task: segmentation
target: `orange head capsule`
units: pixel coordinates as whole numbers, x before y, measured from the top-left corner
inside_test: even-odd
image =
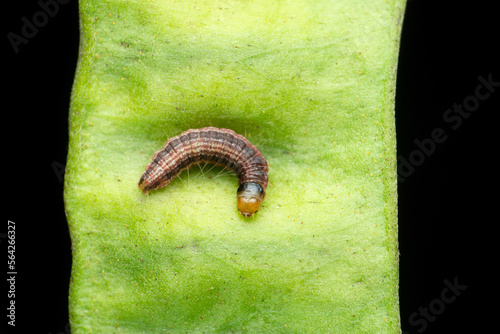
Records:
[[[265,196],[265,192],[262,186],[258,183],[248,182],[240,185],[237,192],[237,206],[238,210],[242,213],[244,217],[249,217],[254,215],[258,211],[263,200]]]

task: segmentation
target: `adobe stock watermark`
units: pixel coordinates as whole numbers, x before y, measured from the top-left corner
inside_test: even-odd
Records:
[[[69,322],[68,322],[65,327],[64,332],[59,332],[56,334],[71,334],[71,330]],[[52,334],[52,332],[49,332],[49,334]]]
[[[66,168],[65,164],[62,163],[54,160],[51,164],[51,166],[57,178],[60,183],[64,181],[65,168]],[[67,144],[65,148],[66,150],[66,154],[67,156],[68,148],[69,147]]]
[[[59,182],[63,182],[64,181],[65,165],[57,161],[53,161],[51,164],[51,166]]]
[[[24,44],[26,44],[38,34],[40,28],[45,27],[48,23],[50,18],[52,18],[58,14],[61,5],[67,4],[71,0],[39,0],[37,3],[41,10],[35,12],[30,18],[23,16],[20,20],[22,24],[18,32],[8,32],[7,37],[13,49],[16,54],[20,51],[19,47]]]
[[[418,311],[412,313],[408,319],[408,323],[415,328],[417,333],[423,333],[427,328],[429,322],[434,322],[440,314],[441,315],[445,310],[447,305],[453,303],[461,295],[463,291],[467,289],[467,286],[459,283],[456,276],[451,283],[447,278],[443,282],[446,287],[442,289],[439,297],[430,301],[427,307],[419,307]],[[409,334],[411,333],[403,330],[403,334]]]
[[[455,131],[462,125],[464,120],[469,118],[471,114],[477,110],[480,106],[481,102],[489,98],[496,90],[500,85],[500,81],[494,81],[491,72],[487,77],[479,76],[477,78],[479,82],[474,91],[474,93],[464,98],[461,104],[454,103],[452,108],[445,110],[442,116],[443,121],[449,126],[449,130],[438,127],[434,128],[428,137],[423,139],[415,139],[413,142],[416,148],[411,151],[407,157],[398,154],[398,164],[397,173],[399,182],[403,182],[415,172],[416,168],[422,165],[428,157],[435,153],[437,146],[445,142],[448,138],[448,134],[450,130]]]

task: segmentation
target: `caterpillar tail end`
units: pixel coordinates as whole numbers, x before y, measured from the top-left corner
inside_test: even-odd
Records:
[[[141,177],[139,182],[138,185],[139,188],[143,194],[148,195],[149,195],[149,191],[153,190],[153,188],[148,182],[146,178],[146,173],[144,173]]]

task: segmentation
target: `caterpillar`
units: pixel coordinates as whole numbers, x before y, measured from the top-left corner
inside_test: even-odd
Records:
[[[168,139],[163,148],[155,153],[151,161],[147,166],[139,181],[138,186],[144,193],[166,186],[184,170],[195,164],[204,163],[209,163],[222,166],[227,169],[233,169],[238,178],[237,201],[237,208],[245,218],[253,216],[259,209],[264,199],[268,182],[268,165],[261,152],[244,137],[229,129],[221,129],[213,127],[206,127],[198,129],[190,129],[177,136]]]

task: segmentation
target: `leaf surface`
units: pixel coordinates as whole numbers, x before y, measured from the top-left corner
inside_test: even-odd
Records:
[[[394,109],[395,78],[404,0],[382,1],[154,1],[80,0],[81,47],[70,112],[70,144],[65,180],[65,200],[73,247],[73,262],[70,292],[70,316],[72,333],[97,333],[394,333],[399,332],[396,169]],[[236,207],[237,176],[210,166],[193,167],[168,186],[144,196],[136,185],[147,163],[167,139],[188,129],[207,126],[234,129],[258,147],[270,165],[270,182],[263,205],[253,219],[242,218]]]

